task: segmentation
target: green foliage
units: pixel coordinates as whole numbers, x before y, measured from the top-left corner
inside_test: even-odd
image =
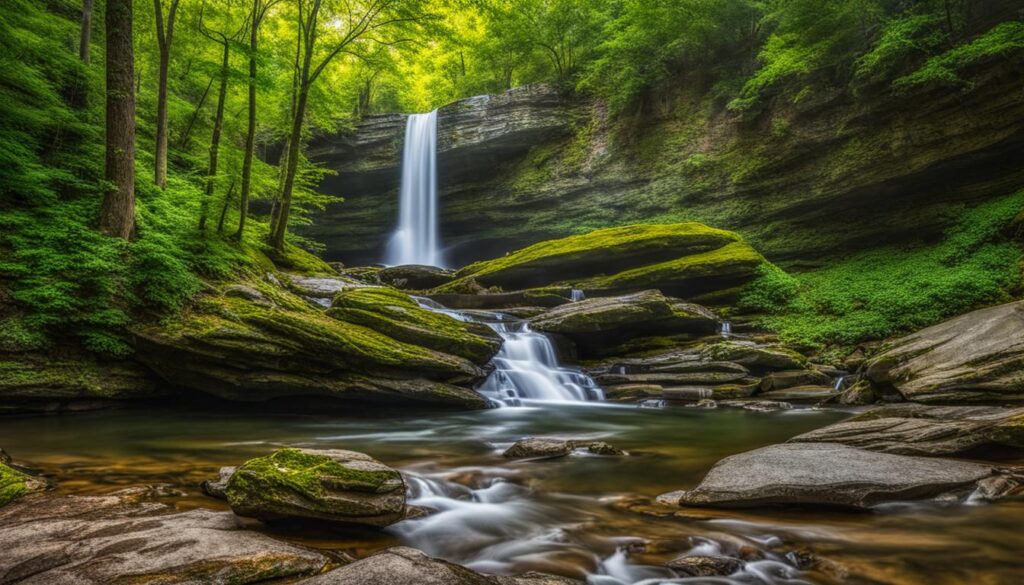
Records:
[[[830,261],[825,267],[793,276],[766,267],[742,298],[741,308],[768,313],[760,319],[761,324],[778,332],[785,341],[811,347],[833,344],[847,345],[911,331],[983,305],[1008,300],[1010,291],[1020,285],[1022,250],[1004,236],[1006,229],[1024,204],[1024,190],[1012,195],[984,203],[964,212],[958,225],[949,230],[941,242],[907,249],[887,248],[875,249],[842,259]]]
[[[1024,22],[1003,22],[971,42],[953,48],[929,59],[916,71],[893,81],[893,88],[899,92],[905,92],[917,86],[931,83],[963,87],[971,87],[971,82],[959,76],[962,70],[976,63],[995,58],[1024,54]]]

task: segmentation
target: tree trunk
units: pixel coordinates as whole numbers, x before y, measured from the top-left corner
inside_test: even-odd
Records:
[[[217,226],[217,232],[222,234],[224,226],[227,211],[233,198],[235,187],[235,183],[233,179],[226,193]]]
[[[288,156],[284,186],[282,190],[275,229],[271,234],[271,244],[277,251],[283,251],[285,238],[289,219],[292,196],[299,158],[299,152],[302,136],[304,114],[308,100],[309,82],[304,82],[300,88],[296,103],[295,112],[287,156]],[[308,77],[304,70],[303,79]]]
[[[255,142],[256,122],[257,124],[256,81],[257,69],[256,54],[258,43],[258,16],[260,8],[260,0],[253,0],[253,12],[250,37],[249,74],[248,97],[248,124],[242,170],[241,187],[239,206],[239,220],[238,227],[235,237],[241,241],[243,237],[248,209],[251,187],[251,179]]]
[[[223,124],[228,76],[230,43],[225,39],[223,45],[221,77],[214,125],[209,152],[209,168],[201,209],[199,228],[202,232],[205,228],[210,200],[214,190],[218,164],[219,145]]]
[[[105,13],[106,29],[106,133],[105,178],[114,184],[114,188],[105,194],[100,211],[99,230],[107,235],[128,239],[133,235],[135,223],[134,168],[135,108],[133,47],[132,38],[132,0],[107,0]]]
[[[157,99],[156,139],[155,166],[155,183],[162,189],[166,189],[167,181],[168,147],[168,74],[171,44],[173,39],[173,29],[178,0],[171,0],[165,31],[164,22],[162,12],[161,0],[154,0],[154,5],[156,20],[157,39],[159,52],[159,81]]]
[[[193,112],[188,123],[177,142],[178,148],[183,149],[187,147],[191,133],[208,96],[214,82],[218,78],[218,73],[211,76],[209,82]]]
[[[79,54],[81,60],[84,64],[88,65],[90,61],[90,52],[91,34],[92,18],[93,0],[84,0],[81,25]]]

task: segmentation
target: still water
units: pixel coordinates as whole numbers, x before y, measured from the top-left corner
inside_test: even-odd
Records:
[[[646,503],[659,493],[691,487],[721,457],[778,442],[847,417],[848,412],[809,409],[767,413],[670,407],[662,409],[569,403],[531,408],[508,408],[466,413],[428,413],[396,415],[287,415],[247,412],[211,414],[210,409],[170,408],[110,411],[46,417],[0,419],[0,444],[17,460],[38,467],[55,480],[61,493],[99,493],[129,485],[168,484],[181,492],[171,498],[181,508],[226,506],[202,494],[197,484],[216,475],[220,466],[237,464],[281,446],[350,449],[365,452],[407,473],[412,501],[439,511],[431,516],[399,523],[384,532],[266,528],[278,537],[361,556],[394,544],[406,544],[485,572],[510,573],[538,570],[586,579],[596,585],[676,583],[787,583],[1007,584],[1024,582],[1024,502],[1018,500],[983,506],[897,506],[871,513],[783,510],[749,511],[668,510]],[[528,436],[601,439],[630,452],[630,457],[604,457],[580,454],[548,461],[511,461],[500,454],[517,439]],[[727,578],[675,579],[658,565],[683,554],[727,554],[747,560],[743,570]]]

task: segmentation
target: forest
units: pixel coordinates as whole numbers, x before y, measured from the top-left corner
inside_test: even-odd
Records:
[[[1014,0],[0,0],[0,583],[413,583],[515,585],[1017,583],[1023,573],[1019,524],[1024,514],[1024,2]]]

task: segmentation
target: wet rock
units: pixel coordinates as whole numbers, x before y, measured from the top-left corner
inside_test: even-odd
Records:
[[[698,408],[713,409],[718,407],[718,403],[714,400],[710,399],[703,399],[692,404],[686,405],[689,407]]]
[[[199,509],[178,513],[170,506],[149,501],[152,491],[141,487],[101,496],[80,496],[50,497],[35,495],[0,509],[0,545],[4,561],[0,565],[0,583],[91,585],[102,583],[195,583],[244,584],[312,574],[321,570],[329,560],[321,554],[245,530],[233,513]]]
[[[209,496],[226,501],[227,499],[226,491],[228,482],[237,469],[237,467],[222,467],[219,471],[219,476],[217,480],[207,480],[202,482],[200,486],[202,491]]]
[[[616,401],[630,401],[638,399],[653,397],[659,397],[662,395],[663,387],[659,385],[649,384],[621,384],[623,385],[603,386],[605,394],[607,400]]]
[[[559,306],[531,319],[531,326],[537,330],[563,334],[576,343],[583,357],[599,353],[602,347],[642,337],[670,333],[675,335],[687,333],[697,336],[713,333],[717,326],[717,318],[714,313],[702,306],[667,297],[654,289],[621,296],[592,298]]]
[[[494,310],[525,306],[526,305],[545,308],[556,307],[571,302],[566,295],[569,288],[557,290],[544,289],[503,292],[498,292],[483,290],[468,292],[464,291],[454,292],[430,292],[426,296],[451,309],[484,310]]]
[[[825,400],[836,398],[839,394],[830,386],[815,386],[801,386],[791,387],[786,389],[767,392],[762,392],[756,396],[760,399],[788,402],[805,403],[815,403]]]
[[[796,387],[811,386],[825,386],[831,388],[831,378],[824,373],[813,369],[801,369],[797,370],[787,370],[772,372],[769,373],[762,379],[760,387],[762,392],[768,392],[782,390]]]
[[[233,400],[258,401],[281,397],[326,397],[334,400],[445,405],[464,408],[484,408],[487,402],[471,388],[487,375],[482,368],[500,345],[497,335],[486,327],[466,325],[448,316],[423,310],[409,296],[390,288],[346,288],[336,295],[344,300],[326,314],[287,289],[263,282],[247,283],[275,303],[270,307],[243,297],[209,293],[199,297],[191,308],[173,321],[134,326],[137,358],[169,383]]]
[[[837,402],[840,404],[853,406],[874,404],[883,398],[870,383],[865,380],[859,380],[843,390],[837,398]]]
[[[709,398],[714,394],[712,388],[704,386],[681,386],[675,387],[663,388],[662,397],[667,400],[694,402]]]
[[[718,400],[718,406],[739,408],[757,412],[768,412],[793,409],[792,404],[786,402],[771,400]]]
[[[602,441],[595,441],[586,445],[587,450],[591,453],[599,455],[612,456],[623,456],[627,454],[626,452],[607,443]]]
[[[948,455],[979,451],[985,448],[1003,448],[1024,449],[1024,408],[1011,408],[976,406],[937,406],[917,404],[898,404],[880,407],[845,420],[792,438],[789,442],[837,443],[887,453],[918,455]]]
[[[1024,401],[1024,318],[1024,301],[1018,301],[968,313],[885,344],[879,354],[866,363],[866,375],[873,383],[896,390],[905,398],[912,401],[949,403],[995,401]]]
[[[387,526],[402,519],[405,513],[406,484],[399,472],[362,453],[340,450],[282,449],[270,455],[246,461],[230,478],[225,491],[229,503],[236,514],[270,521],[292,518],[304,518],[373,526]]]
[[[378,278],[382,284],[386,284],[404,290],[424,290],[437,287],[451,281],[455,276],[453,271],[432,266],[418,265],[401,265],[384,268],[378,274]]]
[[[696,488],[667,497],[666,501],[676,501],[685,506],[743,507],[783,504],[790,505],[811,505],[865,508],[886,502],[929,499],[952,494],[962,498],[973,492],[979,481],[997,475],[991,466],[954,460],[886,454],[841,445],[821,443],[789,443],[762,448],[728,457],[718,462]]]
[[[746,374],[741,372],[705,371],[690,371],[677,373],[601,374],[594,377],[597,383],[603,385],[630,384],[656,384],[664,386],[697,385],[716,385],[741,382],[747,378]]]
[[[728,361],[737,363],[753,369],[764,370],[793,370],[806,368],[806,358],[798,353],[783,347],[775,345],[759,345],[751,342],[729,341],[721,341],[704,347],[701,352],[701,357],[708,361]]]
[[[300,581],[300,585],[391,585],[406,584],[429,585],[558,585],[583,584],[570,579],[532,573],[518,577],[499,577],[484,575],[453,563],[430,557],[418,550],[406,547],[392,547],[371,556],[313,578]]]
[[[602,441],[571,440],[530,437],[518,441],[504,452],[503,456],[507,458],[554,458],[568,455],[577,449],[586,449],[591,453],[603,455],[627,455],[625,452]]]
[[[681,577],[702,577],[727,576],[740,570],[744,566],[742,561],[730,557],[717,555],[687,555],[670,561],[665,564]]]

